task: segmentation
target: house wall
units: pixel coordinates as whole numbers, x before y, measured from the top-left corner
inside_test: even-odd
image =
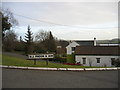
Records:
[[[94,56],[86,55],[76,55],[75,57],[75,61],[76,63],[79,62],[85,66],[90,66],[89,62],[91,62],[91,66],[99,66],[97,67],[101,66],[105,66],[106,64],[107,67],[111,67],[112,66],[111,63],[111,58],[116,58],[117,60],[118,56],[96,56],[92,55]],[[86,64],[83,64],[83,58],[86,58]],[[97,59],[95,58],[100,58],[100,63],[97,63]]]
[[[72,51],[72,47],[80,46],[79,45],[79,44],[75,42],[70,43],[66,48],[67,52],[67,54],[72,54],[73,52]]]

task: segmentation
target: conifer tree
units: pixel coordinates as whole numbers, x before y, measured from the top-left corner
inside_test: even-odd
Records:
[[[28,54],[32,54],[33,52],[33,41],[32,34],[33,34],[30,30],[30,26],[28,24],[28,29],[27,33],[24,34],[26,34],[25,39],[25,53]]]
[[[55,40],[53,36],[51,31],[50,30],[48,41],[48,51],[51,52],[56,52],[56,47]]]

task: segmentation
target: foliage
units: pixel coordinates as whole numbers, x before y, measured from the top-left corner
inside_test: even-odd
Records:
[[[37,41],[35,48],[38,48],[34,50],[36,51],[34,52],[56,52],[56,46],[55,39],[52,34],[52,32],[42,31],[40,31],[35,37],[36,39],[36,43]],[[40,46],[37,46],[38,45]],[[40,50],[37,50],[38,49]]]
[[[6,51],[13,51],[15,48],[16,44],[15,44],[17,40],[17,35],[12,31],[8,31],[5,36],[5,38],[3,42],[3,49]]]
[[[66,63],[66,59],[67,61],[66,57],[62,57],[58,55],[55,55],[55,61],[58,62],[62,63]]]
[[[72,55],[67,55],[67,63],[75,63],[74,56],[74,54],[70,54]]]
[[[12,29],[10,28],[19,24],[18,23],[16,19],[14,17],[12,12],[8,9],[4,10],[6,9],[3,10],[3,8],[0,12],[0,14],[2,17],[2,33],[3,39],[5,35],[5,31]]]
[[[45,46],[41,43],[34,43],[34,52],[39,53],[46,53],[47,50]]]
[[[24,53],[28,54],[32,54],[33,52],[34,47],[33,49],[33,43],[32,32],[30,30],[30,26],[28,26],[28,30],[27,33],[24,34],[26,34],[25,39],[25,50],[26,52]]]
[[[69,45],[69,42],[64,40],[59,40],[60,45],[64,48],[66,48],[67,45]]]
[[[118,58],[113,60],[112,59],[112,64],[117,67],[120,67],[120,59]]]
[[[48,51],[49,52],[56,52],[56,47],[54,38],[51,31],[50,33],[49,31],[48,45],[47,43]]]
[[[21,36],[20,35],[20,40],[18,42],[18,39],[15,43],[15,49],[13,50],[17,51],[21,51],[19,52],[23,51],[24,53],[25,49],[25,45],[24,41],[23,41]]]
[[[42,42],[48,39],[49,35],[49,32],[43,30],[39,32],[38,32],[36,36],[35,37],[36,41],[41,42]]]

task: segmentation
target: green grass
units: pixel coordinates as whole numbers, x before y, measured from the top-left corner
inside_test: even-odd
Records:
[[[34,62],[31,60],[27,60],[16,57],[4,55],[2,55],[2,65],[14,66],[18,66],[31,67],[45,67],[58,68],[89,68],[89,66],[76,66],[68,65],[64,65],[62,64],[49,62],[48,66],[47,64],[46,66],[46,61],[39,61],[35,62],[38,64],[34,65]]]
[[[2,54],[0,54],[0,64],[2,64]]]

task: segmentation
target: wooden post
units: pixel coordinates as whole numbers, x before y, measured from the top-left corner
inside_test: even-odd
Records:
[[[46,65],[48,65],[48,58],[46,61]]]
[[[48,59],[46,59],[46,65],[48,65]],[[46,53],[48,54],[48,50]]]
[[[34,59],[34,65],[36,65],[36,59]]]

